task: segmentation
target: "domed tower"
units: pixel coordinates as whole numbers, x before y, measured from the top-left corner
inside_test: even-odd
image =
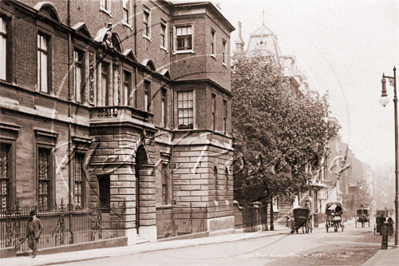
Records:
[[[255,31],[251,34],[250,33],[250,38],[248,43],[247,52],[249,53],[254,50],[261,50],[264,55],[270,55],[274,56],[276,62],[280,65],[279,59],[281,55],[281,52],[280,47],[278,43],[277,35],[267,27],[266,27],[264,23],[263,22],[262,26]]]

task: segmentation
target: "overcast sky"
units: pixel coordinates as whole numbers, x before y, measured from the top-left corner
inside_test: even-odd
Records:
[[[262,13],[264,9],[264,20],[267,27],[277,34],[280,45],[284,54],[296,55],[300,64],[299,68],[307,77],[312,87],[317,88],[322,92],[329,91],[332,108],[332,115],[338,119],[342,127],[340,133],[344,142],[348,143],[357,158],[364,162],[368,162],[373,165],[381,165],[386,162],[394,161],[394,120],[393,87],[387,86],[388,95],[392,101],[384,108],[379,103],[381,92],[381,80],[383,71],[387,75],[393,76],[393,68],[395,64],[399,69],[399,1],[391,0],[221,0],[222,12],[237,30],[231,35],[231,47],[235,50],[234,42],[238,37],[238,21],[242,22],[242,35],[244,42],[248,45],[249,35],[262,25],[263,17]]]

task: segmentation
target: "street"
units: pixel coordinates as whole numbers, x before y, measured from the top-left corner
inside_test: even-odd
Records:
[[[89,260],[63,264],[67,265],[180,265],[327,265],[361,265],[374,255],[381,247],[381,236],[373,234],[373,222],[370,227],[360,228],[355,228],[353,220],[345,223],[345,230],[336,232],[331,230],[327,233],[325,228],[315,228],[311,234],[300,233],[292,235],[288,233],[274,236],[253,238],[240,241],[237,233],[237,241],[183,248],[135,254],[130,254],[93,260]]]

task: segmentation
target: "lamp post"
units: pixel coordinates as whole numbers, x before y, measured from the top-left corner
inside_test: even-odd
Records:
[[[398,98],[397,100],[396,81],[396,66],[393,69],[394,74],[393,77],[383,75],[381,82],[382,82],[382,93],[381,97],[380,102],[384,107],[388,104],[389,100],[387,96],[386,87],[386,79],[389,79],[390,85],[394,87],[394,96],[393,100],[394,104],[394,109],[395,131],[395,202],[394,200],[395,206],[395,245],[398,245],[399,221],[399,214],[398,210],[399,200],[399,183],[398,172],[399,174],[398,165],[398,123],[397,104]]]

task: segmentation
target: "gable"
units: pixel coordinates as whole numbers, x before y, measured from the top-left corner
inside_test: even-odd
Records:
[[[85,23],[84,22],[80,22],[76,24],[71,28],[74,29],[77,34],[84,36],[90,39],[92,39],[92,37]]]

